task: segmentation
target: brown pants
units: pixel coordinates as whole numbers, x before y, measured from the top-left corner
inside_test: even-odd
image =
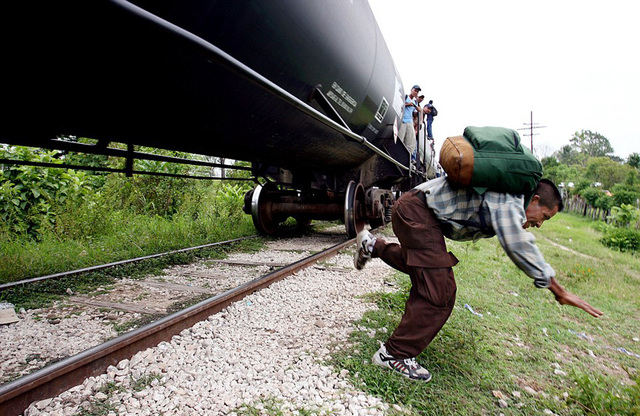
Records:
[[[412,285],[401,322],[385,343],[388,352],[396,358],[409,358],[418,356],[429,344],[447,321],[455,304],[456,285],[452,268],[458,261],[452,253],[448,253],[440,225],[432,210],[427,207],[422,192],[416,189],[402,195],[394,205],[392,215],[392,226],[400,244],[386,242],[380,238],[377,239],[371,257],[378,257],[392,267],[409,275]]]

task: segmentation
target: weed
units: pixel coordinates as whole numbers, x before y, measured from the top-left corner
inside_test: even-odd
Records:
[[[579,264],[576,264],[567,274],[567,278],[574,279],[578,282],[583,281],[588,281],[594,279],[596,275],[595,271],[590,267]]]
[[[117,332],[118,336],[128,332],[134,329],[141,327],[150,323],[154,322],[163,317],[162,315],[143,315],[139,318],[134,320],[128,321],[121,323],[117,323],[113,324],[113,329]]]
[[[142,376],[136,380],[132,380],[131,388],[134,392],[138,392],[143,390],[146,388],[151,386],[156,383],[160,382],[163,376],[160,374],[149,374]]]
[[[202,294],[189,299],[181,300],[174,303],[167,308],[167,311],[169,314],[185,309],[190,306],[194,305],[211,297],[211,295],[207,294]]]
[[[640,373],[636,373],[635,376],[629,375],[632,380],[628,385],[621,384],[619,379],[616,379],[599,375],[594,376],[583,374],[575,376],[576,387],[572,391],[570,397],[570,401],[580,406],[585,414],[590,415],[609,415],[632,416],[640,415]]]
[[[118,385],[114,382],[109,382],[100,388],[99,392],[107,396],[103,399],[96,399],[86,408],[82,406],[78,409],[77,416],[104,416],[113,413],[117,413],[117,409],[115,405],[109,402],[110,396],[115,393],[124,391],[124,387]]]
[[[28,363],[35,360],[36,361],[40,361],[42,360],[42,356],[41,355],[36,353],[31,353],[33,354],[28,354],[25,358],[25,362]]]
[[[323,412],[301,408],[297,408],[290,410],[283,410],[282,400],[272,397],[265,398],[251,405],[245,404],[236,409],[235,414],[242,416],[261,416],[265,415],[274,416],[278,416],[292,414],[303,416],[307,416],[323,414]]]
[[[113,324],[113,328],[119,336],[130,331],[139,327],[141,325],[136,321],[125,321],[127,322]]]

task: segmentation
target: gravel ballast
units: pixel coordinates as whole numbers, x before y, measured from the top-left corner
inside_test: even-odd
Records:
[[[138,353],[129,360],[124,360],[101,376],[91,378],[54,398],[34,403],[25,411],[25,415],[72,415],[99,405],[109,409],[106,414],[158,415],[233,414],[247,408],[261,409],[273,405],[285,414],[295,414],[302,409],[319,414],[354,415],[384,415],[389,408],[387,404],[354,388],[349,381],[347,371],[332,368],[324,364],[333,352],[342,350],[347,342],[349,333],[358,329],[352,324],[374,305],[360,298],[364,294],[389,289],[383,283],[392,270],[378,259],[372,260],[363,271],[356,271],[352,264],[353,247],[329,261],[331,269],[325,270],[310,268],[251,295],[177,335],[172,340]],[[283,261],[292,255],[282,251]],[[264,254],[277,261],[272,251]],[[259,260],[260,252],[253,259]]]

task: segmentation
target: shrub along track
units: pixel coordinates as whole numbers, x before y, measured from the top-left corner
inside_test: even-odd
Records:
[[[224,260],[206,260],[196,265],[171,267],[165,271],[166,275],[146,278],[142,280],[123,279],[109,290],[102,288],[92,296],[81,296],[73,295],[59,304],[81,309],[83,314],[98,314],[103,317],[107,311],[117,310],[120,316],[139,322],[142,316],[157,320],[105,342],[0,386],[0,414],[13,415],[21,414],[32,402],[54,396],[72,387],[82,383],[85,378],[102,373],[110,366],[132,356],[137,352],[169,340],[176,334],[250,294],[320,261],[331,257],[354,242],[339,234],[326,234],[302,239],[295,243],[296,250],[272,248],[269,262],[256,262],[251,260],[252,255],[246,253]],[[190,306],[166,316],[177,301]],[[62,317],[53,322],[52,330],[59,324]]]

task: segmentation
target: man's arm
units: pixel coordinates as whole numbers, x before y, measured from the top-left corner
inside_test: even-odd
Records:
[[[563,287],[559,284],[555,278],[551,278],[551,284],[548,289],[555,295],[556,301],[562,305],[570,305],[581,309],[585,311],[595,317],[600,317],[604,313],[591,306],[590,304],[579,297],[569,292]]]
[[[582,309],[596,318],[604,314],[580,298],[569,292],[555,280],[555,271],[545,261],[536,245],[534,236],[523,229],[522,225],[526,219],[526,215],[522,205],[522,199],[506,194],[500,194],[488,192],[485,197],[490,214],[493,228],[504,250],[516,265],[534,280],[536,287],[542,288],[546,287],[554,293],[557,302],[563,305],[570,305]]]
[[[523,228],[526,218],[522,197],[518,197],[508,194],[492,192],[486,192],[485,197],[485,202],[489,211],[492,228],[505,252],[514,263],[518,267],[534,280],[535,287],[547,289],[550,285],[550,279],[555,276],[555,271],[544,259],[536,244],[534,235]]]

